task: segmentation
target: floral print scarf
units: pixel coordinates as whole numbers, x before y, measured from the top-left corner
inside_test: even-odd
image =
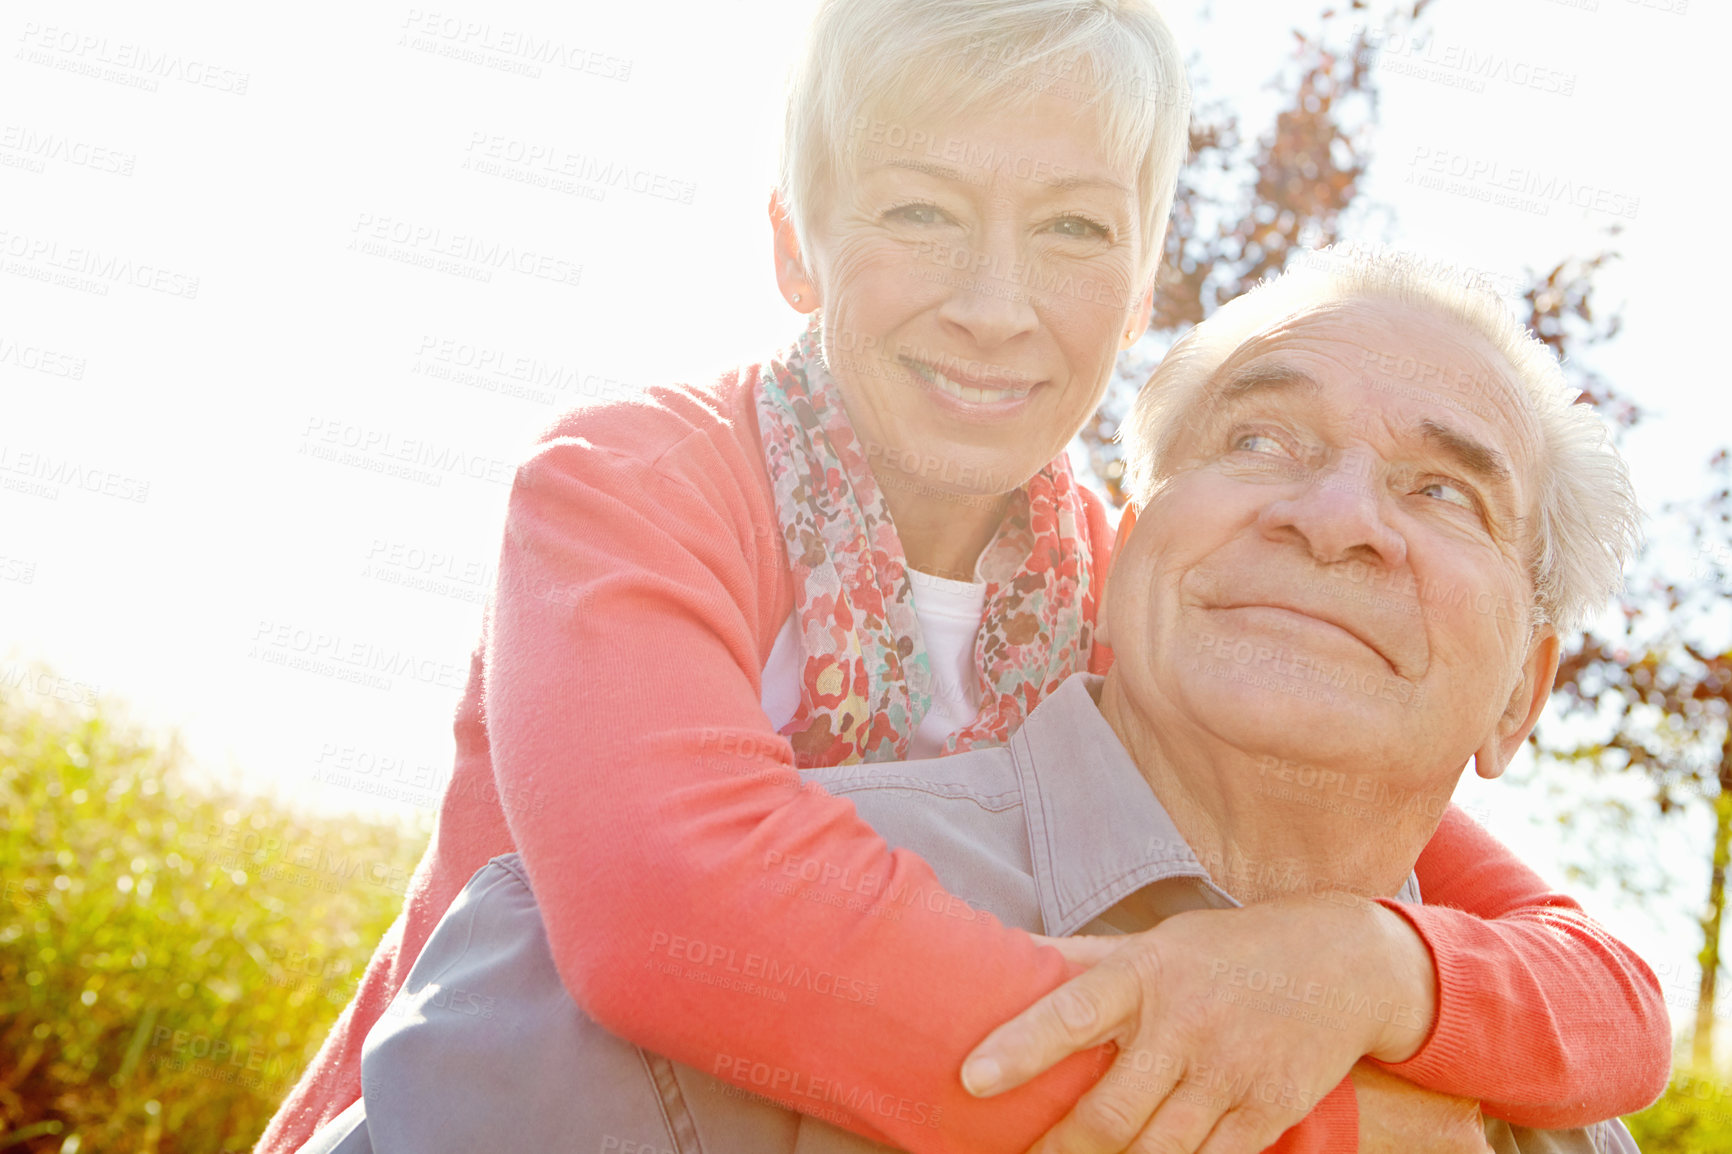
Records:
[[[765,458],[793,580],[803,660],[800,704],[781,732],[791,739],[800,767],[905,759],[912,736],[931,705],[932,678],[900,539],[862,446],[851,428],[839,388],[824,364],[816,322],[795,345],[760,374],[756,403]],[[996,534],[982,554],[976,571],[987,584],[984,617],[974,647],[981,706],[975,721],[949,737],[946,753],[1003,743],[1037,704],[1089,661],[1096,607],[1086,507],[1066,457],[1060,455],[1014,494]]]

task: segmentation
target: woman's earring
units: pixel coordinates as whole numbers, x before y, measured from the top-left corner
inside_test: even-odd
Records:
[[[792,299],[795,304],[800,303],[801,299],[801,294],[797,292],[793,294]]]

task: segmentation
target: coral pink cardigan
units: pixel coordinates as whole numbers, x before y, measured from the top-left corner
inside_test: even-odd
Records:
[[[1073,974],[1063,958],[993,921],[949,916],[942,902],[875,917],[881,897],[838,908],[787,897],[766,886],[765,860],[809,859],[919,891],[940,889],[922,859],[888,847],[846,801],[799,787],[788,743],[772,730],[760,706],[760,672],[792,604],[790,578],[761,453],[749,367],[706,389],[656,389],[640,400],[570,412],[549,431],[515,477],[492,611],[456,719],[457,759],[431,842],[409,886],[405,908],[372,958],[355,997],[261,1139],[260,1152],[287,1154],[359,1096],[361,1045],[455,894],[491,856],[521,852],[541,904],[555,961],[578,1005],[618,1036],[706,1071],[750,1070],[745,1059],[939,1106],[939,1128],[860,1112],[852,1129],[920,1154],[957,1150],[1021,1152],[1063,1115],[1100,1073],[1102,1052],[1078,1055],[1018,1091],[978,1101],[960,1087],[960,1061],[987,1033]],[[1535,1128],[1568,1128],[1642,1107],[1663,1089],[1670,1061],[1669,1021],[1652,971],[1453,808],[1417,865],[1426,906],[1403,909],[1432,949],[1439,978],[1438,1024],[1418,1056],[1391,1069],[1421,1085],[1485,1101],[1486,1112]],[[792,990],[786,1007],[695,983],[658,981],[643,966],[654,934],[667,933],[871,980],[879,987],[875,1006]],[[1283,1149],[1354,1148],[1352,1095],[1338,1092],[1283,1140]],[[1102,573],[1109,534],[1103,507],[1091,501],[1091,532]]]

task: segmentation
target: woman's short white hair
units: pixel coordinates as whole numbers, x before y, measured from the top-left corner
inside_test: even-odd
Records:
[[[1525,329],[1502,299],[1483,280],[1403,254],[1369,250],[1326,249],[1308,256],[1278,276],[1225,304],[1176,343],[1140,392],[1121,432],[1125,448],[1127,493],[1138,508],[1145,506],[1167,476],[1164,468],[1201,393],[1233,353],[1277,326],[1309,312],[1362,300],[1391,301],[1441,313],[1485,338],[1507,364],[1513,397],[1526,408],[1539,441],[1529,547],[1530,576],[1535,591],[1534,620],[1564,632],[1582,626],[1621,585],[1623,569],[1640,541],[1640,509],[1624,463],[1611,440],[1606,422],[1591,405],[1576,402],[1580,392],[1568,386],[1552,350]]]
[[[1139,271],[1144,282],[1152,280],[1188,141],[1190,94],[1181,53],[1166,23],[1147,0],[821,0],[790,79],[779,189],[802,246],[808,245],[828,190],[849,179],[867,127],[924,117],[966,115],[988,110],[1012,113],[1043,94],[1061,94],[1096,109],[1111,164],[1136,171],[1143,243]]]

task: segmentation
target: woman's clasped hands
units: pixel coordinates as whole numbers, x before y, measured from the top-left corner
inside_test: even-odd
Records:
[[[1252,1154],[1272,1145],[1352,1075],[1359,1100],[1361,1149],[1486,1150],[1476,1103],[1425,1091],[1359,1061],[1366,1056],[1397,1063],[1414,1055],[1427,1039],[1435,1014],[1435,975],[1426,945],[1398,913],[1349,895],[1280,899],[1240,909],[1196,910],[1170,917],[1151,930],[1122,937],[1037,938],[1087,969],[991,1033],[967,1058],[961,1075],[970,1092],[986,1097],[1021,1085],[1071,1054],[1110,1042],[1118,1048],[1107,1074],[1035,1146],[1030,1154],[1116,1154],[1120,1151]]]

